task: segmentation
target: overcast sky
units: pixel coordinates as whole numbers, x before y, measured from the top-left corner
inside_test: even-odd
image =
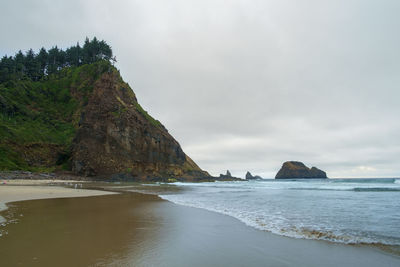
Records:
[[[19,50],[38,49],[43,46],[49,48],[54,45],[64,48],[83,41],[86,36],[106,40],[112,47],[123,77],[133,88],[142,106],[163,123],[182,146],[184,151],[203,169],[214,175],[230,170],[233,175],[243,177],[247,170],[264,177],[273,177],[284,161],[297,160],[325,170],[329,177],[400,177],[400,1],[396,0],[317,0],[233,1],[221,0],[99,1],[56,0],[38,1],[3,0],[1,5],[0,28],[0,54],[12,55]]]

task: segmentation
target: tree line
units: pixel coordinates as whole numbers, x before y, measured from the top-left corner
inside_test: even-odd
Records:
[[[37,81],[47,76],[58,72],[65,67],[76,66],[93,63],[100,60],[116,61],[111,48],[104,40],[99,41],[95,36],[92,40],[86,38],[83,46],[81,47],[78,42],[76,46],[71,46],[64,51],[56,46],[53,47],[47,51],[45,48],[41,48],[37,54],[31,49],[24,53],[21,50],[13,56],[4,56],[0,62],[0,83],[13,79],[21,79],[28,78],[34,81]]]

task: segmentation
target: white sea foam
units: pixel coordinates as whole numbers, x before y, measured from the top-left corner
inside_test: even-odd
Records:
[[[163,195],[161,197],[177,204],[209,210],[231,216],[238,219],[247,225],[257,229],[296,238],[321,239],[344,243],[377,243],[393,245],[400,245],[400,185],[393,180],[363,181],[346,180],[342,181],[278,181],[207,183],[195,184],[175,183],[179,186],[190,187],[192,190],[183,190],[183,193]]]
[[[0,212],[5,210],[9,208],[4,204],[5,203],[0,202]],[[4,217],[0,216],[0,225],[6,222],[6,219]]]
[[[1,202],[0,203],[0,212],[4,210],[8,209],[8,208],[5,203]]]

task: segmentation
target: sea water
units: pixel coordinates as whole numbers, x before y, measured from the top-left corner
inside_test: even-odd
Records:
[[[319,239],[351,244],[375,244],[400,245],[400,179],[395,179],[383,178],[379,179],[344,179],[304,180],[280,180],[268,179],[257,181],[244,181],[201,183],[175,183],[176,186],[186,188],[178,193],[159,195],[164,199],[186,206],[201,208],[235,217],[251,227],[290,237],[313,239]]]

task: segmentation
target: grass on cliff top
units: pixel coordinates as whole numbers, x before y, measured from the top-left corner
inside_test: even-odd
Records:
[[[151,115],[147,114],[149,113],[143,109],[137,101],[135,104],[135,106],[138,112],[142,114],[145,118],[148,121],[154,126],[161,129],[164,128],[164,127],[159,120],[154,119]]]
[[[15,152],[15,147],[33,143],[54,144],[58,144],[63,146],[68,150],[75,134],[80,116],[80,111],[85,102],[87,103],[88,95],[92,90],[94,82],[99,78],[101,74],[113,68],[108,62],[100,61],[95,63],[76,67],[67,67],[63,69],[56,74],[48,76],[39,81],[33,81],[29,79],[16,80],[9,80],[0,84],[0,170],[14,170],[18,169],[27,170],[33,170],[27,165],[22,156]],[[81,97],[72,97],[71,90],[75,90]],[[35,168],[40,171],[41,168]],[[48,168],[42,168],[44,171]]]

